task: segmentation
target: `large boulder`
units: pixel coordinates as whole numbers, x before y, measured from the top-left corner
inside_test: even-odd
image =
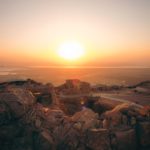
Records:
[[[36,104],[31,108],[33,109],[31,109],[22,117],[21,117],[19,121],[24,125],[22,126],[28,126],[32,127],[36,129],[40,129],[41,130],[43,122],[47,121],[46,120],[46,113],[44,112],[47,112],[48,108],[47,108],[42,105],[38,103]]]
[[[33,131],[30,127],[24,126],[23,125],[22,130],[19,135],[14,137],[11,139],[12,143],[11,148],[9,149],[16,150],[33,150],[34,147],[33,142],[33,136],[32,138],[33,134]],[[10,140],[9,141],[10,143]]]
[[[113,109],[113,111],[118,112],[120,112],[124,114],[129,114],[130,115],[137,116],[141,113],[140,112],[143,107],[137,104],[133,103],[125,103],[121,104],[117,106]]]
[[[15,137],[19,135],[21,131],[21,128],[18,123],[10,123],[12,124],[0,126],[0,140],[11,140]]]
[[[61,125],[62,121],[63,121],[65,116],[63,112],[64,111],[62,111],[58,109],[49,109],[45,115],[46,120],[43,122],[43,123],[46,129],[47,128],[52,129],[52,130],[59,125]]]
[[[146,147],[150,148],[150,122],[140,122],[138,125],[137,131],[138,133],[138,137],[141,147],[145,147],[148,148]]]
[[[55,149],[56,145],[55,146],[54,141],[50,134],[48,130],[44,130],[46,131],[43,131],[39,133],[34,133],[33,136],[33,145],[34,149],[39,150],[55,150],[56,148]]]
[[[148,117],[146,118],[150,119],[150,105],[146,105],[148,106],[144,106],[140,111],[140,115],[144,117]]]
[[[134,129],[129,129],[125,130],[121,130],[115,131],[114,136],[112,136],[111,140],[112,148],[116,148],[118,150],[133,150],[137,149],[137,144],[136,133]]]
[[[0,84],[0,91],[3,91],[8,88],[14,88],[12,89],[17,88],[24,89],[29,91],[32,92],[33,95],[37,98],[38,102],[39,102],[44,105],[49,105],[51,104],[56,105],[58,104],[58,100],[55,93],[55,89],[53,85],[50,83],[45,84],[39,83],[33,80],[29,79],[25,80],[15,81],[3,83]]]
[[[9,110],[6,104],[5,103],[0,101],[0,125],[7,124],[8,124],[11,119],[11,112],[9,112]]]
[[[118,105],[118,101],[116,104],[116,102],[112,102],[106,99],[98,97],[100,98],[98,100],[94,102],[92,109],[96,112],[100,114],[101,114],[109,110],[111,110]]]
[[[122,123],[122,114],[119,112],[112,110],[110,111],[108,111],[104,113],[103,118],[104,118],[103,123],[103,128],[111,128],[120,126]]]
[[[75,122],[74,127],[80,130],[83,130],[84,131],[88,129],[94,128],[98,128],[100,126],[99,115],[91,110],[92,109],[84,108],[82,111],[78,112],[72,116],[72,121]]]
[[[30,91],[24,89],[18,88],[9,88],[8,90],[2,93],[0,93],[0,104],[1,104],[0,108],[1,112],[0,113],[4,114],[2,116],[4,115],[6,111],[11,114],[14,118],[18,118],[22,116],[34,105],[36,101],[35,98]]]
[[[74,122],[73,122],[69,119],[65,118],[67,119],[65,119],[57,126],[56,127],[53,131],[53,139],[55,139],[56,145],[58,146],[56,146],[58,150],[64,149],[73,150],[78,149],[80,146],[79,145],[82,137],[80,132],[74,128]]]
[[[62,110],[63,110],[65,114],[71,116],[69,115],[73,115],[77,112],[81,111],[83,108],[84,107],[86,106],[85,101],[86,103],[86,98],[82,97],[77,97],[73,98],[61,98],[60,101],[60,105],[59,105]]]
[[[137,118],[140,114],[140,112],[143,107],[135,104],[133,103],[125,103],[118,105],[113,109],[109,111],[107,111],[102,115],[104,119],[103,124],[104,124],[104,128],[114,127],[118,127],[122,125],[125,125],[127,123],[129,125],[134,126],[137,122],[136,123],[137,119]]]
[[[92,129],[88,131],[87,136],[87,142],[86,140],[87,146],[88,148],[94,150],[111,150],[110,141],[109,135],[109,131],[106,129]]]

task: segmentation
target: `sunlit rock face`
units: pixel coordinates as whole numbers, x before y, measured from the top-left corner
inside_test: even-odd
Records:
[[[19,88],[8,88],[5,92],[1,93],[0,94],[0,99],[1,107],[4,107],[5,112],[6,110],[11,111],[10,113],[12,114],[9,114],[15,118],[18,118],[25,114],[32,106],[33,105],[36,103],[36,99],[35,98],[31,92],[27,90]]]
[[[87,95],[85,94],[90,94],[91,90],[91,87],[89,83],[80,81],[81,80],[75,79],[71,79],[73,80],[67,80],[65,81],[67,82],[62,85],[58,87],[58,89],[61,93],[65,95],[68,94],[66,95],[78,94],[85,95],[83,94]]]
[[[140,110],[144,107],[140,108],[141,107],[134,105],[136,104],[125,103],[123,104],[121,104],[117,106],[113,109],[109,111],[106,111],[103,115],[104,119],[105,118],[103,122],[105,128],[109,128],[118,127],[123,125],[127,126],[128,125],[134,126],[137,122],[139,116],[141,116]]]
[[[31,92],[35,97],[39,103],[43,104],[44,106],[53,105],[58,105],[58,100],[56,96],[55,89],[53,85],[49,83],[47,84],[43,84],[30,79],[26,80],[20,81],[15,81],[3,83],[0,84],[0,91],[2,91],[2,92],[9,88],[9,89],[12,88],[12,89],[15,88],[19,88],[24,89]]]
[[[98,114],[94,113],[91,109],[86,108],[81,111],[76,113],[76,114],[72,116],[72,121],[76,122],[75,123],[74,127],[80,130],[86,131],[84,130],[95,128],[99,128],[100,126],[99,118]]]

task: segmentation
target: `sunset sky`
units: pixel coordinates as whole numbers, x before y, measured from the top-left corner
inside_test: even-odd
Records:
[[[62,65],[93,66],[105,66],[109,67],[118,66],[150,66],[150,0],[0,0],[0,65],[35,65],[58,66]],[[59,56],[58,51],[61,45],[66,42],[70,42],[74,41],[80,44],[84,50],[84,54],[79,59],[73,60],[67,60]]]

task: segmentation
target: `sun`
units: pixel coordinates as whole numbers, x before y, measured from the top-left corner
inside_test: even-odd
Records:
[[[84,55],[84,49],[80,43],[76,42],[64,42],[66,43],[62,43],[59,48],[58,52],[60,57],[61,57],[67,60],[75,60],[79,58]]]

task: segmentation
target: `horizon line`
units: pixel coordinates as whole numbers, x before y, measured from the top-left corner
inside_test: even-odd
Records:
[[[92,69],[96,68],[94,69],[99,68],[119,68],[117,69],[121,68],[119,69],[123,68],[130,69],[135,69],[133,68],[138,69],[138,68],[141,69],[149,69],[150,67],[150,66],[58,66],[60,65],[54,66],[49,66],[45,65],[41,66],[38,65],[34,66],[27,66],[25,67],[34,68],[69,68],[67,69],[71,68],[69,69],[74,68],[84,68],[82,69],[86,68],[84,69],[88,68],[86,69],[91,68],[91,69],[94,68]]]

